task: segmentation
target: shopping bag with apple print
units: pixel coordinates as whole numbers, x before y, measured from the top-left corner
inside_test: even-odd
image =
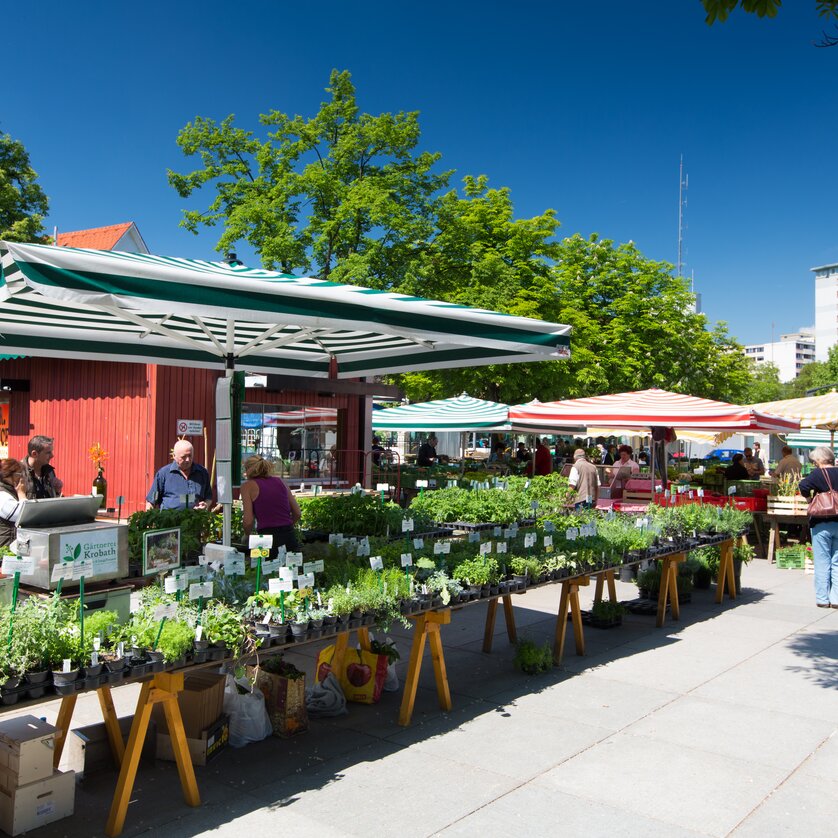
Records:
[[[335,673],[339,680],[347,700],[359,703],[373,704],[379,701],[387,673],[388,660],[386,655],[369,652],[359,649],[348,648],[345,653],[343,671]],[[332,671],[332,662],[335,650],[334,644],[322,649],[318,656],[317,665],[317,680],[320,681]]]

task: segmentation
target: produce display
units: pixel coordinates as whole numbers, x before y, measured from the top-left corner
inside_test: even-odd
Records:
[[[420,509],[401,510],[374,497],[349,496],[310,499],[309,521],[348,520],[360,512],[367,534],[330,533],[329,540],[305,544],[301,555],[287,554],[284,568],[257,568],[258,560],[204,563],[174,572],[141,590],[139,607],[123,625],[112,611],[81,611],[77,600],[31,597],[12,607],[0,608],[0,627],[8,641],[0,650],[0,683],[3,701],[11,704],[24,694],[37,698],[49,686],[63,694],[76,690],[79,678],[85,689],[203,660],[248,657],[260,648],[318,639],[366,624],[386,627],[420,611],[521,590],[528,586],[616,567],[675,552],[691,552],[690,575],[705,566],[712,573],[712,544],[742,533],[751,525],[750,513],[735,508],[698,504],[650,508],[643,517],[592,511],[559,513],[544,486],[523,485],[468,493],[472,498],[491,497],[488,507],[478,500],[477,511],[508,508],[491,504],[514,502],[521,516],[537,516],[526,525],[509,521],[459,538],[414,536],[434,515],[420,519]],[[737,547],[738,557],[747,560],[746,547]],[[459,498],[461,490],[453,490],[449,498]],[[645,582],[654,583],[654,567]]]

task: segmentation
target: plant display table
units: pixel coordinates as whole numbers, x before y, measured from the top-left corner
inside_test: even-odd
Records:
[[[766,554],[766,559],[770,562],[775,562],[776,558],[776,549],[780,544],[780,524],[793,524],[802,526],[801,533],[806,540],[810,539],[808,523],[808,518],[805,511],[790,513],[786,512],[782,513],[776,513],[770,512],[766,513],[766,519],[768,523],[769,531],[769,539]]]

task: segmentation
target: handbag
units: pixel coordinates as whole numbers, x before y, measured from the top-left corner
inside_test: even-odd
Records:
[[[810,501],[808,508],[808,514],[810,518],[838,518],[838,493],[832,487],[828,472],[828,469],[822,469],[829,491],[816,493]]]

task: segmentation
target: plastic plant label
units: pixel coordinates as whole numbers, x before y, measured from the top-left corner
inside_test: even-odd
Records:
[[[502,541],[497,543],[496,548],[496,552],[499,554],[506,554],[508,549],[508,545],[506,541]]]
[[[315,573],[315,562],[307,562],[303,564],[302,569],[304,574],[311,574]]]
[[[404,568],[411,567],[413,564],[413,555],[410,553],[401,553],[401,567]]]
[[[691,501],[694,497],[694,493],[693,490],[689,490],[687,494],[688,494],[688,497]]]
[[[334,534],[329,534],[329,544],[331,544],[339,547],[343,545],[344,537],[342,533],[338,533]]]
[[[290,552],[286,554],[285,565],[290,568],[300,567],[303,563],[303,554],[300,552]]]
[[[313,568],[313,572],[317,573],[324,572],[325,565],[324,560],[320,559],[322,560],[317,560],[311,563]]]
[[[198,624],[195,628],[195,639],[199,641],[202,640],[203,634],[203,626]],[[120,643],[120,648],[119,657],[122,657],[123,655],[121,644]]]
[[[551,535],[543,536],[543,543],[545,548],[553,548],[553,538]]]
[[[434,543],[433,550],[434,555],[439,555],[443,553],[443,546],[442,542],[438,541]]]
[[[480,539],[480,535],[479,532],[470,532],[468,535],[468,543],[479,543]]]
[[[420,480],[418,478],[415,482],[416,489],[428,488],[429,481],[425,479]]]
[[[447,482],[447,487],[450,488],[456,488],[457,486],[457,480],[453,479],[448,479]]]
[[[208,559],[206,555],[202,554],[198,556],[198,564],[201,566],[206,566],[208,563]]]
[[[379,483],[377,484],[376,485],[376,491],[381,492],[385,492],[389,491],[389,487],[390,488],[388,483]]]
[[[195,600],[202,597],[207,598],[211,598],[213,595],[213,584],[210,580],[206,582],[194,583],[189,586],[189,600]]]
[[[493,528],[493,537],[497,538],[501,537],[502,532],[502,528],[498,526],[494,527]]]
[[[53,566],[51,573],[51,581],[56,582],[60,580],[69,580],[73,578],[73,566],[72,562],[60,562]],[[7,573],[4,560],[3,572]]]
[[[262,571],[265,576],[278,571],[281,566],[280,560],[276,559],[263,562],[262,567]]]
[[[93,560],[92,558],[89,559],[77,560],[73,562],[73,579],[79,579],[92,576],[94,575]]]
[[[424,538],[413,538],[413,548],[419,550],[424,549]]]
[[[201,579],[205,575],[206,571],[205,567],[199,566],[189,566],[185,569],[187,574],[187,578],[191,581],[196,581]]]
[[[315,584],[314,574],[302,574],[297,577],[297,587],[301,589],[306,588],[313,588]]]
[[[572,541],[577,539],[579,533],[577,528],[567,528],[565,535],[566,540]]]
[[[411,518],[403,518],[401,524],[402,532],[410,532],[414,531],[414,520],[411,516]]]
[[[429,479],[428,482],[428,487],[431,488],[436,488],[437,484],[437,483],[436,479]]]
[[[375,571],[383,570],[383,561],[381,556],[374,556],[369,559],[371,569]]]
[[[230,576],[245,575],[245,565],[244,560],[237,557],[227,557],[224,561],[224,570],[225,576]]]
[[[511,529],[502,529],[501,537],[505,539],[508,539],[512,537],[511,533]]]
[[[524,537],[524,544],[525,548],[529,548],[535,546],[536,537],[536,533],[526,533]]]
[[[28,575],[34,573],[34,561],[33,557],[4,556],[2,563],[2,572],[7,575],[13,575],[16,573],[20,573],[24,575]]]
[[[179,590],[183,591],[188,589],[189,579],[190,578],[188,572],[184,569],[179,569],[174,571],[172,577],[175,581],[175,585],[176,591]]]
[[[71,659],[63,659],[62,664],[62,673],[68,673],[73,670],[71,670]]]
[[[177,608],[176,603],[169,603],[156,606],[153,613],[155,621],[160,621],[165,618],[168,619],[175,619],[177,612]]]
[[[702,487],[697,490],[698,496],[701,499],[703,499],[704,495],[704,491]]]
[[[269,593],[274,594],[285,592],[289,592],[293,590],[293,580],[287,580],[276,577],[273,577],[268,580],[268,587]]]
[[[176,593],[177,589],[177,581],[174,576],[169,576],[164,579],[164,592],[168,594],[172,594]]]
[[[544,531],[548,533],[553,533],[555,529],[553,521],[548,520],[544,522]]]
[[[257,548],[265,548],[270,549],[273,545],[273,535],[250,534],[248,542],[248,546],[252,549]]]
[[[535,511],[538,509],[539,505],[538,501],[534,500],[530,502],[530,506],[533,511]]]
[[[481,544],[479,550],[481,555],[486,555],[491,553],[492,549],[492,541],[488,541]]]
[[[727,491],[728,496],[729,495],[735,495],[737,490],[737,488],[734,484],[734,486],[730,486]]]

